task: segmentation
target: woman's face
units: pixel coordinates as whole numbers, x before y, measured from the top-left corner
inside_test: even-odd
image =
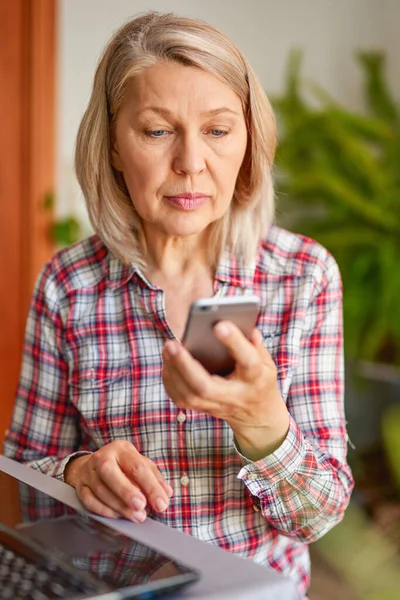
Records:
[[[223,216],[231,202],[237,177],[245,154],[247,142],[247,129],[240,99],[232,90],[213,75],[195,67],[190,67],[171,62],[155,65],[133,79],[128,86],[126,97],[117,116],[112,156],[114,168],[122,172],[134,206],[142,220],[146,238],[191,236],[201,234],[210,224]]]

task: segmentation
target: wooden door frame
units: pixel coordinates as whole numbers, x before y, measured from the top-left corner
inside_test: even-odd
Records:
[[[54,251],[50,233],[53,214],[51,208],[45,207],[45,197],[54,192],[55,136],[56,12],[58,0],[12,0],[12,2],[0,2],[0,109],[2,116],[2,134],[0,138],[0,254],[2,261],[0,272],[0,383],[1,387],[0,444],[11,416],[17,382],[19,376],[23,336],[28,308],[35,280],[41,267]]]

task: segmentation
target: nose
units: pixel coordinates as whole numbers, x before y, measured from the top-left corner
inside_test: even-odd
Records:
[[[200,138],[194,133],[190,134],[188,133],[178,138],[174,149],[173,164],[173,170],[179,174],[190,175],[199,174],[206,168],[205,153],[205,147]]]

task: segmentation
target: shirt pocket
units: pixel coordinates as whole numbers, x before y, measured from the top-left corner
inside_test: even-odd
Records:
[[[132,368],[130,355],[112,355],[103,359],[95,358],[89,350],[86,355],[81,350],[79,362],[71,370],[69,376],[69,390],[70,398],[79,413],[80,425],[84,439],[89,440],[90,448],[98,448],[116,439],[131,439],[132,433],[133,408],[132,403]]]
[[[85,391],[103,390],[114,386],[118,386],[122,385],[124,380],[130,376],[131,371],[130,356],[120,357],[116,360],[113,358],[102,361],[92,360],[83,361],[70,373],[69,380],[69,384],[73,389]]]

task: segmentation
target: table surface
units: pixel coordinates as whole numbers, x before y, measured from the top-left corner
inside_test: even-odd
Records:
[[[271,568],[258,565],[250,560],[238,556],[148,518],[144,523],[136,524],[123,519],[116,520],[90,515],[97,520],[122,533],[159,551],[164,552],[172,558],[194,568],[201,573],[200,581],[179,592],[179,600],[233,600],[237,599],[252,600],[299,600],[294,584]],[[0,455],[0,470],[9,474],[75,509],[86,512],[72,487],[62,482]]]

